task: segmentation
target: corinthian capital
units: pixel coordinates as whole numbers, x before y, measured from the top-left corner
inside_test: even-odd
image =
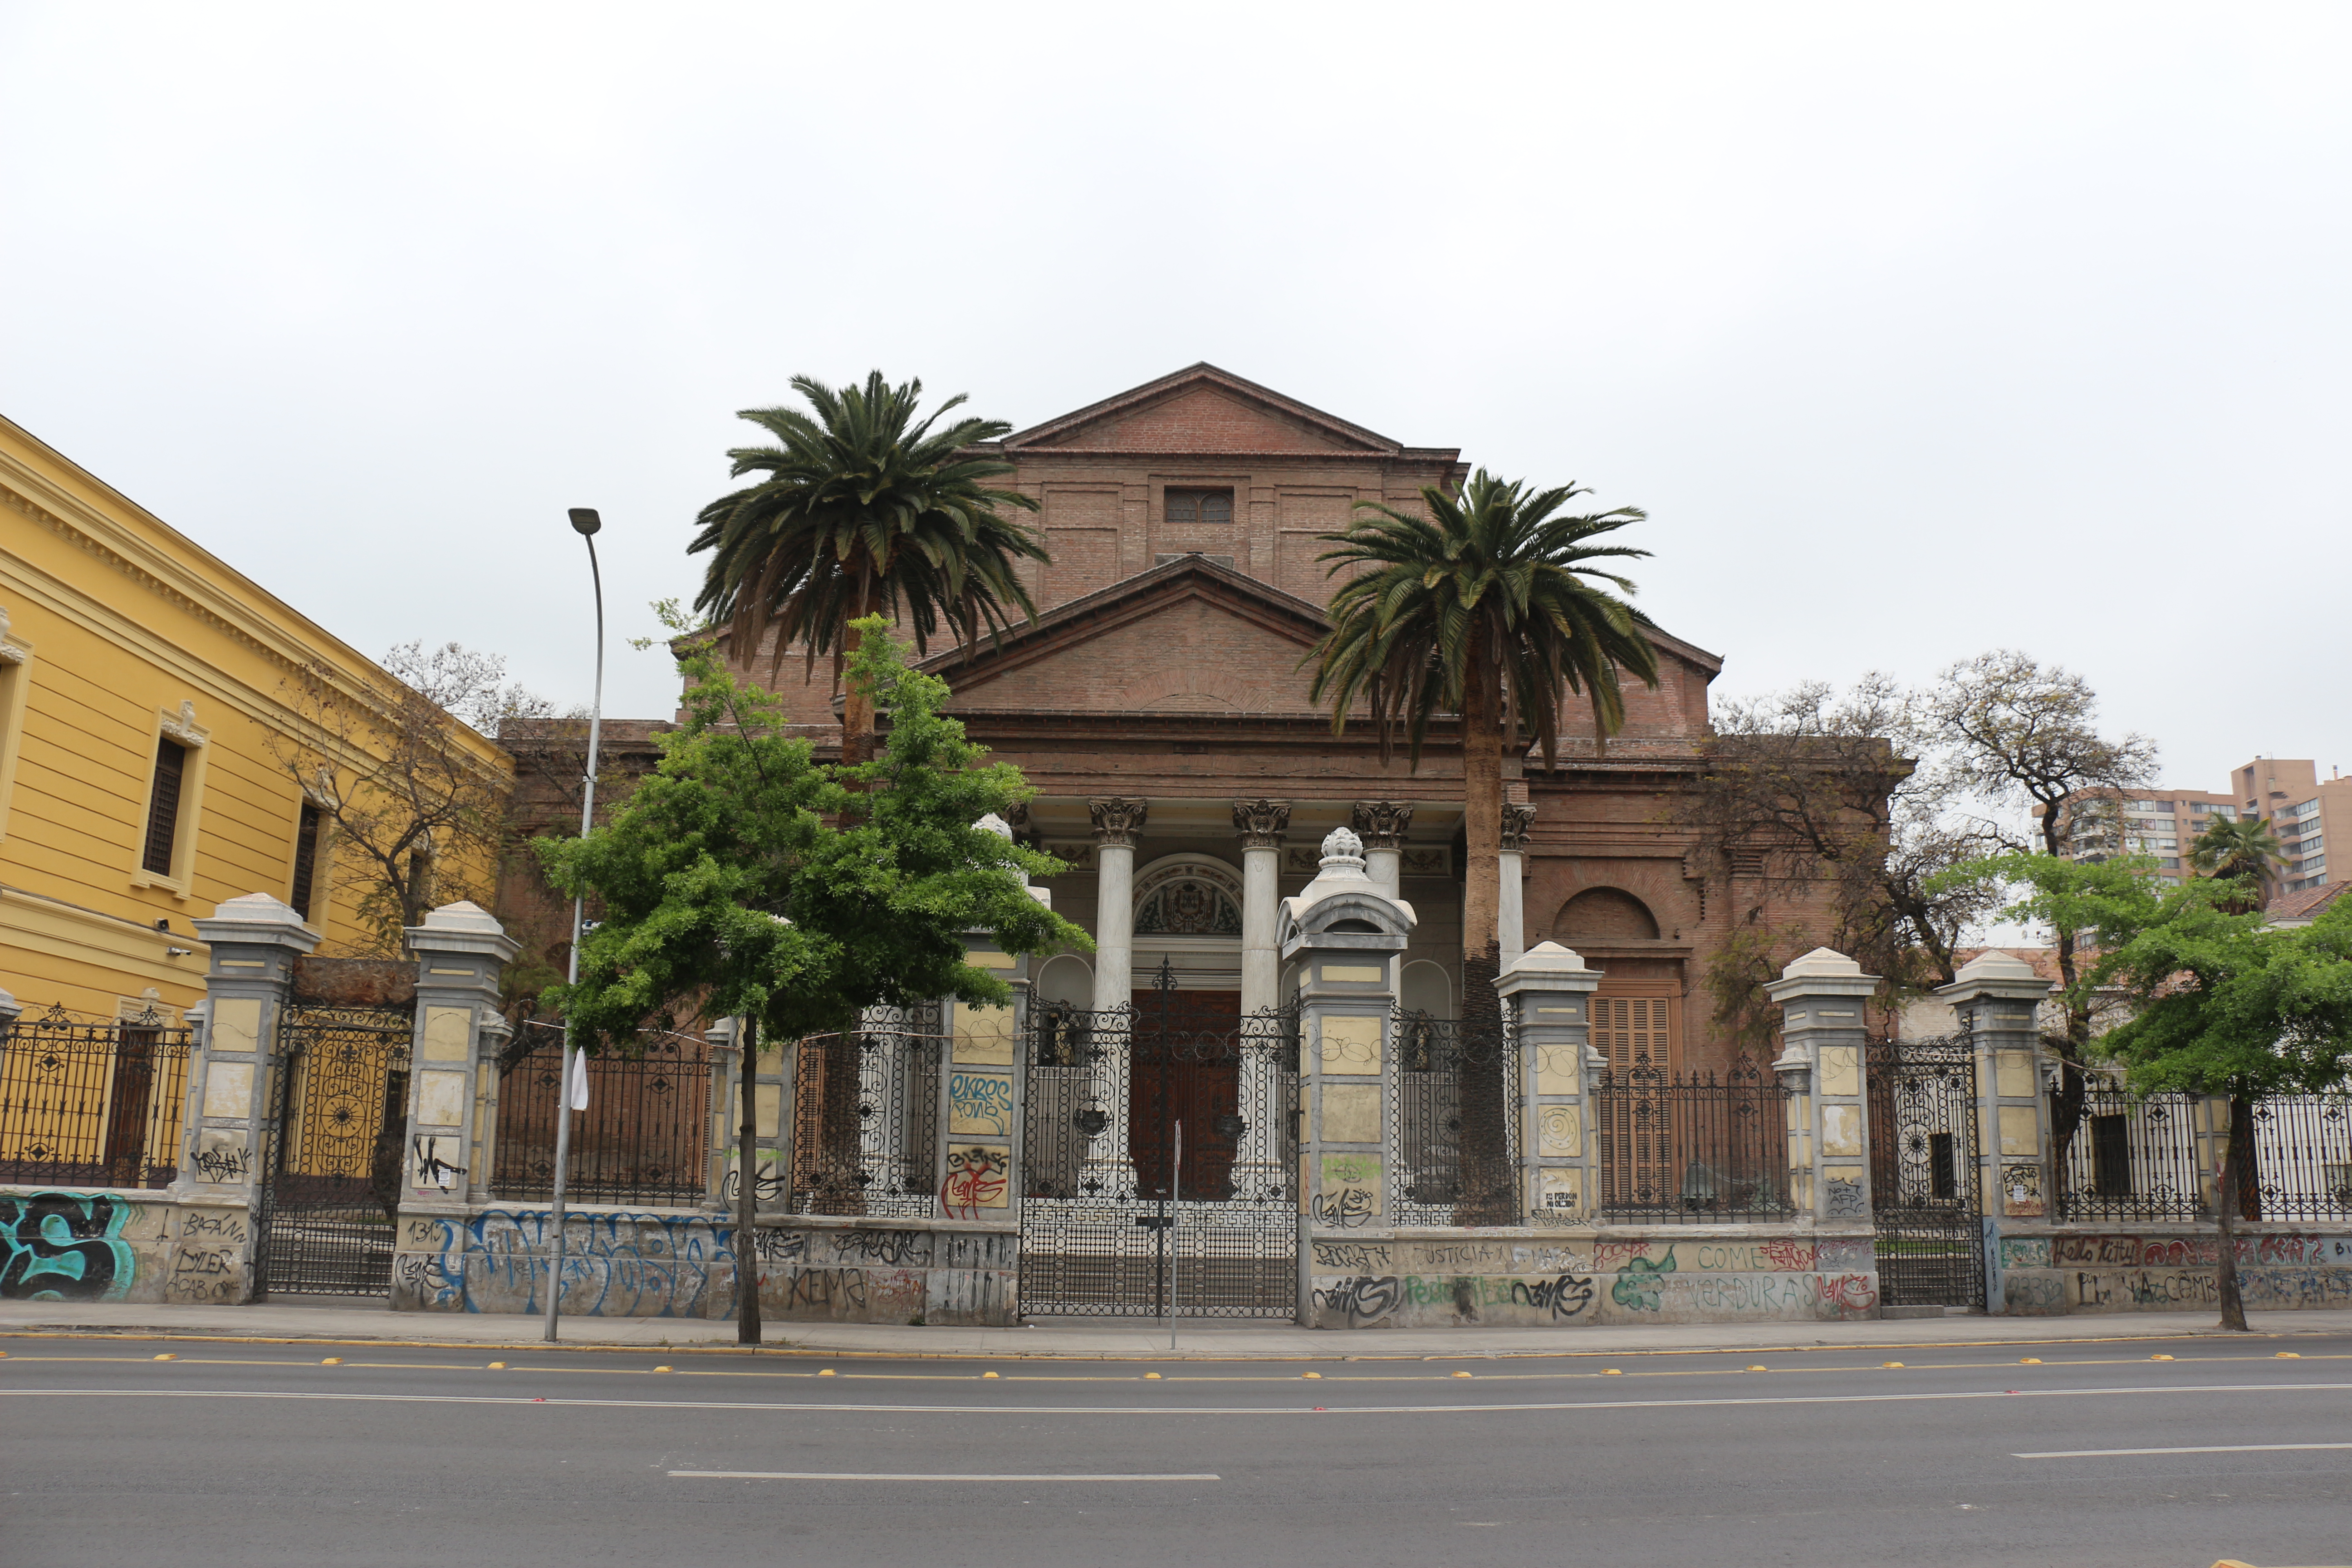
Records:
[[[1358,801],[1353,804],[1351,826],[1367,848],[1391,849],[1400,847],[1415,809],[1413,802],[1381,801]]]
[[[1537,812],[1535,805],[1507,803],[1502,806],[1500,826],[1500,847],[1506,851],[1521,851]]]
[[[1279,848],[1291,809],[1289,802],[1260,798],[1253,800],[1235,800],[1232,809],[1234,826],[1242,834],[1244,848]]]
[[[1105,847],[1132,847],[1146,821],[1149,803],[1142,799],[1106,797],[1090,800],[1089,808],[1091,822],[1098,845]]]

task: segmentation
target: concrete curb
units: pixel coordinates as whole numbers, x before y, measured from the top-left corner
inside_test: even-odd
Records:
[[[2244,1343],[2352,1331],[2352,1312],[2273,1313],[2244,1337],[2226,1332],[2198,1315],[2189,1322],[2083,1319],[2074,1332],[2057,1328],[2068,1320],[1921,1320],[1801,1326],[1804,1332],[1772,1334],[1761,1324],[1746,1335],[1723,1333],[1723,1325],[1667,1325],[1656,1329],[1500,1333],[1455,1331],[1415,1332],[1412,1345],[1395,1344],[1388,1332],[1341,1334],[1286,1327],[1251,1330],[1184,1327],[1172,1352],[1147,1328],[1109,1332],[1046,1327],[1026,1330],[961,1331],[853,1325],[848,1331],[826,1334],[829,1325],[778,1324],[779,1338],[749,1349],[720,1337],[732,1324],[712,1323],[709,1336],[674,1338],[703,1320],[627,1320],[640,1333],[627,1338],[594,1334],[603,1319],[573,1323],[583,1337],[548,1343],[537,1336],[537,1319],[483,1321],[478,1334],[371,1331],[387,1312],[308,1308],[173,1309],[150,1306],[60,1311],[46,1301],[0,1307],[0,1339],[148,1339],[223,1343],[374,1345],[448,1350],[514,1350],[941,1362],[1444,1362],[1778,1352],[1894,1347],[1911,1349],[2118,1344],[2162,1340],[2209,1339]],[[1038,1335],[1033,1345],[940,1343],[934,1334]],[[257,1315],[250,1326],[217,1321],[226,1313]],[[2016,1322],[2016,1333],[1986,1333],[1982,1326]]]

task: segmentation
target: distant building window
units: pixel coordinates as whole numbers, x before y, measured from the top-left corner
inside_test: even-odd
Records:
[[[320,846],[323,826],[323,816],[318,806],[306,802],[301,805],[295,846],[291,903],[306,921],[310,919]]]
[[[160,739],[151,793],[150,811],[142,864],[145,870],[162,876],[172,875],[188,748],[170,738]]]
[[[1201,525],[1218,526],[1232,524],[1234,510],[1233,491],[1229,489],[1171,489],[1164,494],[1164,517],[1170,526]]]

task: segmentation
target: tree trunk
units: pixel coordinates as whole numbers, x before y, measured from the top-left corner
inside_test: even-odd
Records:
[[[1498,939],[1502,739],[1491,672],[1474,661],[1465,681],[1463,713],[1465,841],[1460,1062],[1458,1066],[1460,1184],[1454,1222],[1461,1225],[1504,1225],[1517,1217],[1507,1130],[1512,1103],[1496,983],[1499,963]]]
[[[2220,1327],[2241,1332],[2248,1330],[2240,1286],[2235,1227],[2242,1197],[2243,1177],[2252,1156],[2252,1129],[2250,1101],[2233,1094],[2229,1100],[2229,1124],[2219,1193],[2216,1277],[2221,1313]]]
[[[871,760],[876,747],[877,721],[873,693],[853,676],[845,678],[842,761],[848,765],[860,765]],[[843,643],[845,655],[854,655],[862,648],[863,635],[853,623],[873,613],[872,594],[868,591],[860,593],[858,605],[851,618],[853,624],[845,629]]]
[[[740,1113],[735,1240],[734,1245],[739,1343],[756,1346],[761,1342],[762,1330],[754,1236],[756,1204],[756,1075],[760,1043],[757,1019],[744,1017],[739,1076]]]

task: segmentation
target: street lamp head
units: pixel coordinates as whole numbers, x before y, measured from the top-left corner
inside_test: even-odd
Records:
[[[570,522],[576,531],[584,536],[592,536],[598,532],[601,527],[601,520],[596,509],[573,508],[569,510]]]

